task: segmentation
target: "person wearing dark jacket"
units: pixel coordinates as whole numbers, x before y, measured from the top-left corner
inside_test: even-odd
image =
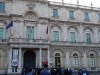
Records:
[[[78,75],[82,75],[81,69],[78,70]]]
[[[72,69],[69,69],[69,75],[72,75]]]
[[[28,75],[34,75],[32,73],[32,69],[29,69],[29,72],[25,74]]]
[[[64,75],[69,75],[68,68],[65,68],[64,73]]]
[[[40,75],[50,75],[50,74],[46,68],[45,67],[42,71],[41,69]]]
[[[21,75],[25,75],[25,68],[23,68],[21,72]]]

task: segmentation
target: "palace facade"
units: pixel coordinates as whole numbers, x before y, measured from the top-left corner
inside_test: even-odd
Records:
[[[90,71],[100,71],[100,8],[95,8],[91,3],[91,7],[86,6],[82,6],[78,4],[77,5],[64,3],[53,2],[45,0],[0,0],[0,74],[5,74],[3,73],[12,74],[21,73],[22,68],[33,68],[38,67],[42,68],[45,64],[48,68],[55,67],[63,67],[72,68],[73,70],[74,71],[80,68],[84,67],[88,69]],[[18,70],[13,70],[16,68]]]

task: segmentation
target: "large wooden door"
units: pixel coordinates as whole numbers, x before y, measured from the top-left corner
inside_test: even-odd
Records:
[[[34,52],[30,50],[31,51],[26,51],[24,54],[24,63],[23,67],[26,68],[35,68],[36,56]]]

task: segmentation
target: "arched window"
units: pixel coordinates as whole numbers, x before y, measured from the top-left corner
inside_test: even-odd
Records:
[[[55,67],[60,67],[61,65],[61,60],[60,62],[61,57],[60,59],[60,55],[61,54],[57,53],[55,55]]]
[[[73,55],[73,65],[74,67],[78,67],[79,63],[78,62],[78,56],[75,52]]]
[[[93,67],[95,66],[95,58],[93,54],[90,54],[90,66]]]

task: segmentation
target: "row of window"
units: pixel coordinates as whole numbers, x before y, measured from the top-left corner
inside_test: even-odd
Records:
[[[75,32],[70,32],[70,36],[69,34],[70,38],[70,42],[72,42],[72,43],[76,42],[76,37]],[[53,41],[59,41],[59,32],[57,31],[53,31]],[[91,43],[92,39],[91,41],[91,34],[90,33],[86,33],[86,41],[87,43]]]
[[[26,34],[26,38],[29,39],[34,39],[34,27],[28,26],[27,25]],[[53,41],[60,41],[59,38],[59,31],[53,31]],[[76,43],[76,37],[75,32],[70,32],[69,38],[70,36],[70,42],[74,43],[75,41]],[[87,43],[91,43],[91,34],[90,33],[86,33],[86,41]],[[0,27],[0,39],[3,39],[4,32],[4,28]]]
[[[55,56],[55,67],[61,67],[61,57],[59,53],[56,53]],[[79,67],[79,61],[78,54],[74,53],[76,54],[73,54],[73,62],[72,62],[74,67]],[[95,67],[95,58],[94,54],[90,54],[90,58],[89,56],[90,60],[88,61],[90,61],[90,65],[91,67]]]
[[[75,14],[73,10],[70,10],[69,13],[69,18],[72,20],[76,19],[75,18]],[[84,20],[86,21],[90,21],[89,14],[88,12],[84,12]],[[58,9],[53,9],[53,15],[51,16],[55,17],[59,16],[58,13]],[[100,22],[100,14],[98,14],[98,19]]]
[[[74,13],[75,12],[71,10],[70,12],[69,10],[69,18],[72,20],[76,19],[75,18]],[[84,20],[89,21],[90,20],[89,17],[89,13],[88,12],[84,12]],[[1,2],[0,3],[0,11],[4,11],[5,9],[5,3]],[[58,16],[58,9],[53,9],[53,16],[56,17]],[[98,14],[98,18],[100,22],[100,14]]]

